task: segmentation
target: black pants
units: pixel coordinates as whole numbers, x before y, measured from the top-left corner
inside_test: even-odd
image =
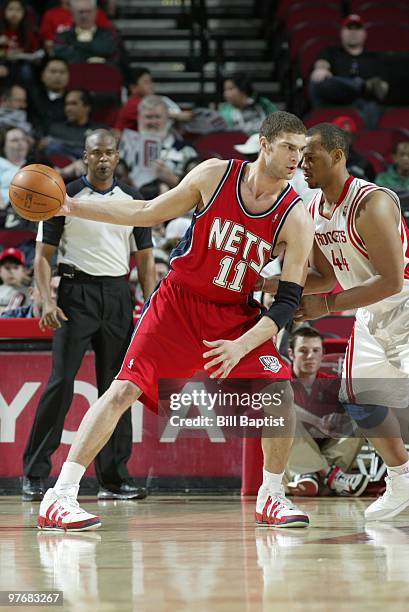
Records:
[[[51,469],[51,455],[60,445],[65,417],[73,399],[74,380],[86,350],[92,347],[95,353],[96,377],[99,397],[105,392],[118,372],[132,335],[133,327],[131,298],[128,285],[124,277],[100,280],[84,280],[85,274],[79,279],[69,280],[63,277],[59,286],[58,303],[68,318],[54,334],[52,349],[52,371],[45,390],[40,399],[29,439],[24,452],[24,474],[29,477],[48,477]],[[126,464],[132,451],[132,433],[131,412],[129,408],[121,417],[116,428],[108,442],[95,459],[95,469],[99,483],[104,486],[118,485],[129,477]]]

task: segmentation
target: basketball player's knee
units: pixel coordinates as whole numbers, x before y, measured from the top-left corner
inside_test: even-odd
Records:
[[[112,384],[109,391],[111,396],[111,404],[114,410],[120,412],[121,414],[135,401],[136,401],[141,394],[141,390],[133,382],[126,380],[115,380]]]
[[[269,402],[266,402],[263,407],[266,415],[280,416],[281,415],[286,416],[293,410],[294,400],[293,390],[289,381],[283,381],[283,382],[272,385],[268,388]]]
[[[370,429],[381,425],[387,416],[389,410],[386,406],[370,405],[343,404],[344,410],[357,424],[361,429]]]

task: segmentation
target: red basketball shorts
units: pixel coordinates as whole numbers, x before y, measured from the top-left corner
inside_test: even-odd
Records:
[[[212,302],[165,278],[151,297],[137,325],[120,371],[116,378],[120,380],[129,380],[136,384],[143,392],[140,401],[156,411],[158,400],[158,379],[191,379],[196,372],[204,371],[205,360],[202,355],[210,349],[203,344],[203,340],[235,340],[256,324],[260,309],[244,303],[238,304],[223,304]],[[290,370],[279,354],[272,340],[264,343],[243,357],[230,373],[229,378],[256,379],[291,379]]]

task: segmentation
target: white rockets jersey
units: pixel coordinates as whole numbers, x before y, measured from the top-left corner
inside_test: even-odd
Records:
[[[383,190],[391,196],[400,210],[399,198],[395,192],[360,179],[350,176],[347,180],[330,220],[321,215],[321,202],[324,198],[321,189],[312,199],[308,207],[314,221],[316,244],[334,269],[337,280],[344,290],[358,286],[372,277],[377,273],[369,260],[366,248],[357,230],[355,220],[356,212],[363,199],[371,192],[377,190]],[[389,310],[408,298],[409,294],[409,231],[404,219],[401,214],[399,229],[401,237],[404,260],[404,286],[400,293],[366,307],[368,311],[379,312]]]

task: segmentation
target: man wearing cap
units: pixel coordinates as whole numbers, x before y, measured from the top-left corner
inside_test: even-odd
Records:
[[[24,284],[27,277],[25,265],[25,258],[23,252],[15,248],[9,248],[0,253],[0,278],[2,283],[0,286],[0,312],[13,308],[27,305],[30,301],[29,296],[29,286]]]
[[[376,53],[365,50],[365,43],[367,36],[365,25],[361,17],[356,14],[351,14],[342,21],[340,34],[341,46],[326,48],[318,57],[314,65],[310,80],[310,95],[313,106],[338,105],[354,105],[361,111],[369,128],[375,127],[379,112],[377,103],[381,102],[389,92],[389,85],[380,75],[381,57]]]
[[[353,144],[354,138],[358,130],[357,122],[351,117],[347,115],[342,115],[333,119],[332,123],[349,134],[350,140],[350,145],[347,163],[347,169],[349,173],[355,177],[370,181],[373,181],[375,177],[375,172],[370,162],[357,151],[354,149]]]

